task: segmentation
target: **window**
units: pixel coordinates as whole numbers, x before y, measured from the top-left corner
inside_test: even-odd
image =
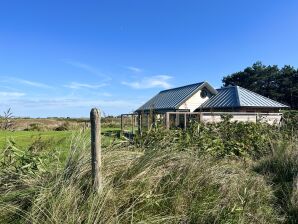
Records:
[[[200,94],[201,97],[204,98],[208,95],[208,94],[207,90],[203,89]]]

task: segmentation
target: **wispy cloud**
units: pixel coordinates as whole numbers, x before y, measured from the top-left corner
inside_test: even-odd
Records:
[[[135,89],[144,89],[160,87],[166,89],[171,87],[171,85],[169,82],[170,79],[172,79],[172,77],[167,75],[157,75],[159,76],[146,77],[139,81],[130,82],[126,81],[123,81],[122,84],[128,86],[129,86]]]
[[[99,71],[98,70],[98,69],[88,64],[76,61],[70,60],[71,59],[67,59],[62,61],[77,68],[79,68],[87,72],[97,76],[105,79],[106,80],[111,80],[111,77],[104,74]]]
[[[25,95],[22,93],[6,93],[0,92],[1,105],[0,106],[0,111],[5,110],[11,107],[15,115],[20,116],[46,117],[49,116],[64,116],[79,117],[83,115],[87,117],[90,110],[90,108],[96,107],[109,114],[117,114],[127,112],[127,110],[132,110],[136,108],[141,104],[140,100],[134,99],[130,99],[109,98],[99,97],[107,93],[102,92],[97,95],[92,95],[88,96],[84,95],[82,97],[74,96],[57,97],[45,96],[41,97],[37,96],[29,96],[19,97]],[[9,95],[11,97],[6,97]]]
[[[36,82],[28,80],[21,79],[17,78],[12,78],[12,80],[17,82],[23,84],[35,87],[44,88],[52,88],[52,87],[46,84],[38,82]]]
[[[1,84],[0,89],[3,90],[14,92],[18,92],[19,90],[15,88],[9,86],[3,85],[2,86]]]
[[[20,97],[25,95],[25,93],[19,92],[2,92],[4,91],[0,92],[0,97]]]
[[[75,89],[80,89],[84,88],[93,89],[97,89],[108,85],[106,83],[96,84],[92,84],[80,83],[76,82],[72,82],[66,85],[63,86],[68,88]]]
[[[113,95],[107,92],[102,92],[104,93],[100,93],[99,95],[106,96],[107,97],[111,97]]]
[[[24,85],[25,85],[41,88],[53,88],[53,87],[44,83],[34,81],[30,80],[27,80],[15,77],[7,76],[1,76],[1,82],[6,83],[11,83],[9,84],[18,83]],[[12,87],[8,87],[6,88],[10,88]]]
[[[110,108],[136,107],[140,103],[124,100],[102,100],[79,98],[54,98],[52,99],[18,99],[12,100],[9,102],[11,106],[16,105],[27,108],[63,108],[67,107],[72,108],[85,107],[89,108],[94,107],[105,108],[109,107]]]
[[[135,73],[139,73],[143,71],[143,69],[136,67],[132,66],[128,66],[125,68]]]

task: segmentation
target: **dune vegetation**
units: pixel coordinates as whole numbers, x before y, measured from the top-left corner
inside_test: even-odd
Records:
[[[52,141],[42,140],[33,142],[30,146],[20,148],[13,142],[9,142],[1,153],[0,180],[0,223],[298,223],[298,139],[293,117],[289,117],[286,123],[280,127],[263,124],[229,122],[228,118],[217,124],[205,124],[193,123],[191,128],[186,131],[180,130],[165,130],[161,128],[153,128],[146,134],[136,137],[133,143],[118,137],[108,137],[103,148],[103,187],[100,192],[94,192],[91,184],[90,143],[88,130],[74,133],[68,146]]]

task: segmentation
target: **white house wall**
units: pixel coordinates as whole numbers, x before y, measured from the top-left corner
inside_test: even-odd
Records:
[[[199,106],[207,100],[210,98],[207,96],[204,98],[201,97],[201,90],[200,90],[191,97],[184,103],[178,108],[181,109],[187,109],[191,111],[189,112],[194,112]]]
[[[237,114],[232,116],[231,121],[246,122],[256,122],[256,121],[260,122],[264,122],[272,125],[275,124],[279,124],[279,123],[281,119],[281,114],[271,113],[273,114],[261,114],[255,115],[257,114],[242,113],[244,114]],[[219,114],[211,114],[204,113],[202,117],[202,121],[206,123],[216,123],[221,121],[221,115]]]

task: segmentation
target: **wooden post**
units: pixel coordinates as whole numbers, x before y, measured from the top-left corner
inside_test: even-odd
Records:
[[[138,120],[138,134],[141,135],[142,128],[141,130],[142,126],[141,114],[138,114],[137,120],[138,118],[137,122]]]
[[[124,128],[123,119],[123,115],[121,115],[121,127],[120,136],[122,136],[123,132],[123,126]]]
[[[169,131],[170,127],[170,118],[169,120],[170,116],[169,112],[166,112],[166,127]]]
[[[186,130],[187,126],[186,128],[187,123],[186,118],[187,120],[187,116],[185,112],[184,117],[184,130]]]
[[[92,180],[94,188],[96,191],[100,191],[102,187],[101,163],[101,123],[100,118],[101,120],[100,110],[93,108],[90,113],[91,131],[91,156],[92,176]]]
[[[134,120],[134,115],[132,113],[132,123],[131,121],[132,125],[132,136],[134,132],[134,123],[135,125]]]
[[[175,123],[176,129],[178,127],[180,123],[180,119],[178,118],[180,118],[180,114],[179,113],[175,113]]]
[[[150,125],[150,113],[148,113],[147,116],[147,132],[148,132],[150,128],[149,129]]]

